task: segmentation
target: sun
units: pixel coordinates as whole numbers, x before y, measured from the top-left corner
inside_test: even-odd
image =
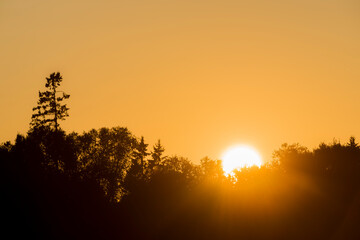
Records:
[[[253,148],[249,146],[243,145],[239,145],[241,146],[236,146],[232,147],[225,151],[222,157],[222,159],[223,169],[226,175],[231,174],[232,171],[236,169],[239,170],[244,167],[249,167],[256,166],[260,167],[263,164],[260,154]]]

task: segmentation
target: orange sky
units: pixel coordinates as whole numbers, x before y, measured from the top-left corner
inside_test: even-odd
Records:
[[[81,132],[92,128],[126,126],[137,136],[143,136],[152,145],[159,137],[165,146],[167,155],[178,154],[196,161],[207,155],[212,158],[219,158],[224,150],[232,145],[242,143],[251,145],[258,149],[265,159],[270,159],[272,151],[276,149],[284,142],[298,142],[311,148],[323,141],[330,142],[335,138],[345,142],[351,134],[360,138],[360,5],[357,0],[247,0],[148,0],[68,0],[57,1],[43,0],[13,0],[0,2],[0,107],[1,111],[0,130],[0,141],[13,140],[17,133],[25,133],[28,128],[33,108],[36,104],[38,90],[44,90],[45,79],[51,72],[60,71],[64,80],[61,88],[71,95],[69,100],[70,116],[62,125],[65,130]]]

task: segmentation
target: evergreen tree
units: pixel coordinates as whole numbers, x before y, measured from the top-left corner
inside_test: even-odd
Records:
[[[162,158],[163,153],[165,150],[163,146],[161,145],[160,138],[157,143],[153,146],[153,151],[151,153],[152,159],[150,163],[150,168],[152,168],[161,164],[161,163],[164,158],[163,156]]]
[[[144,174],[144,161],[147,155],[149,155],[148,151],[147,153],[147,148],[148,144],[145,144],[144,139],[144,138],[142,135],[140,142],[138,143],[134,152],[135,159],[135,164],[138,164],[138,161],[140,161],[141,173]]]
[[[69,116],[68,111],[69,109],[66,104],[60,104],[65,99],[67,99],[71,96],[57,89],[62,81],[62,77],[59,72],[55,73],[55,72],[49,75],[51,76],[45,79],[47,80],[45,86],[48,90],[43,92],[39,91],[39,98],[38,103],[37,101],[38,106],[33,108],[34,113],[32,116],[31,126],[37,128],[37,127],[46,126],[52,127],[57,131],[59,127],[59,121],[64,119]],[[57,93],[61,93],[63,94],[61,96],[57,96]]]
[[[348,142],[347,145],[348,147],[357,148],[359,147],[358,143],[356,143],[356,140],[354,136],[351,136],[349,140],[349,144]]]

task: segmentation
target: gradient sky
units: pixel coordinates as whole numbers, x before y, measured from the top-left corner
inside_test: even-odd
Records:
[[[151,146],[159,137],[165,146],[167,155],[177,154],[196,161],[205,156],[220,158],[224,150],[234,144],[248,144],[258,149],[264,159],[270,159],[272,152],[285,142],[292,143],[297,142],[310,148],[316,147],[320,142],[332,142],[334,138],[345,142],[351,135],[360,138],[360,4],[358,0],[250,0],[246,1],[234,0],[66,0],[59,1],[45,0],[1,0],[0,5],[0,142],[14,139],[17,133],[26,133],[37,98],[39,90],[44,90],[45,79],[51,72],[60,71],[64,79],[61,89],[71,95],[68,104],[70,108],[70,117],[60,125],[67,131],[80,132],[102,127],[126,126],[137,136],[143,135]]]

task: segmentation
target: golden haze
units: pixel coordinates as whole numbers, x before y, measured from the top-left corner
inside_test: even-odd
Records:
[[[355,1],[299,1],[198,1],[94,1],[77,0],[71,1],[20,0],[0,2],[0,77],[1,141],[15,138],[16,132],[26,133],[30,120],[32,107],[36,104],[38,90],[43,90],[44,80],[51,72],[60,71],[64,78],[61,88],[72,95],[69,102],[70,118],[61,124],[66,131],[80,131],[107,126],[126,126],[137,136],[143,135],[151,145],[159,137],[166,148],[166,153],[183,155],[195,161],[207,155],[217,159],[228,146],[238,143],[245,143],[256,147],[265,159],[269,159],[273,150],[277,148],[284,142],[297,142],[310,147],[322,141],[329,142],[334,138],[344,141],[351,135],[360,136],[359,94],[360,60],[360,29],[359,4]]]

